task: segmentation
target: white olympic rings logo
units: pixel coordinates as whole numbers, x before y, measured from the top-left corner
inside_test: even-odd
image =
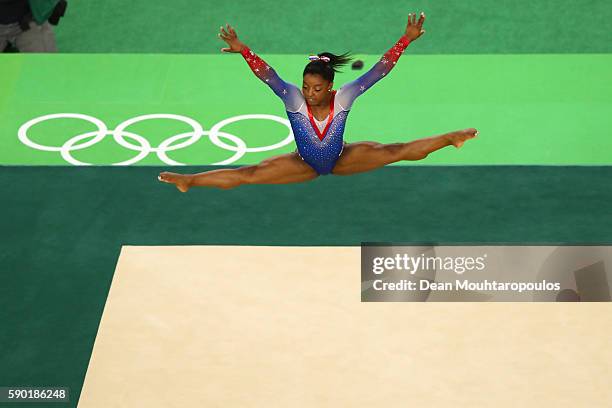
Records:
[[[169,165],[186,165],[168,157],[167,152],[183,148],[194,144],[203,136],[208,136],[211,142],[217,146],[235,153],[229,158],[212,165],[227,165],[233,163],[243,157],[246,152],[259,152],[273,150],[290,144],[294,139],[289,120],[274,115],[262,114],[249,114],[232,117],[221,121],[214,125],[209,131],[205,131],[197,121],[185,116],[173,114],[151,114],[138,116],[123,122],[113,130],[109,130],[103,121],[91,116],[75,113],[56,113],[42,116],[28,121],[19,128],[18,135],[19,140],[27,146],[37,150],[59,152],[64,160],[73,165],[91,165],[76,159],[71,155],[72,151],[81,150],[96,144],[102,140],[108,135],[112,135],[116,143],[125,148],[138,152],[136,156],[128,160],[111,164],[115,165],[131,165],[137,163],[151,153],[155,152],[160,160]],[[288,136],[280,142],[272,145],[261,147],[248,147],[242,139],[232,134],[219,130],[228,124],[247,119],[262,119],[271,120],[285,125],[289,130]],[[58,147],[42,145],[29,139],[27,132],[32,126],[45,121],[60,118],[71,118],[85,120],[97,126],[98,130],[74,136]],[[147,139],[137,134],[124,130],[130,125],[150,119],[169,119],[181,121],[191,126],[193,130],[189,132],[178,134],[167,138],[156,147],[152,147]],[[221,138],[226,139],[234,145],[225,143]],[[126,138],[130,139],[138,144],[129,143]],[[172,144],[185,139],[181,143]]]

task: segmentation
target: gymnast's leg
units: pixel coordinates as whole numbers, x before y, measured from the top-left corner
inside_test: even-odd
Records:
[[[344,149],[333,170],[332,173],[338,175],[348,175],[373,170],[398,161],[407,160],[419,160],[423,159],[433,152],[447,146],[452,145],[458,148],[462,146],[465,141],[476,136],[478,132],[475,128],[472,128],[436,136],[420,139],[405,143],[382,144],[375,142],[363,142],[347,144]]]
[[[173,184],[182,192],[186,192],[190,187],[197,186],[215,187],[223,189],[230,189],[245,184],[280,184],[304,182],[317,178],[318,174],[295,153],[289,153],[264,160],[259,165],[246,166],[234,169],[221,169],[195,174],[182,174],[163,172],[157,177],[160,181]]]

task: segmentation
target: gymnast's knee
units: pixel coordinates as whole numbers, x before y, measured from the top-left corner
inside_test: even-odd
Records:
[[[384,157],[384,162],[388,163],[392,163],[404,160],[414,160],[412,159],[407,159],[406,155],[405,146],[403,143],[394,143],[390,144],[386,144],[378,146],[374,149],[382,150]]]
[[[259,177],[258,173],[270,164],[265,160],[260,163],[261,164],[255,165],[242,167],[239,173],[239,177],[235,181],[236,187],[243,184],[255,184],[259,182]]]
[[[245,184],[251,184],[253,179],[253,175],[257,166],[247,166],[231,170],[231,176],[227,176],[222,178],[216,182],[216,187],[221,188],[219,189],[227,190],[235,188]]]

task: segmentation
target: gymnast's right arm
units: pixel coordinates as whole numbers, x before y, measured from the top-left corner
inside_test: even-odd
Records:
[[[222,52],[239,53],[243,56],[254,74],[263,82],[267,84],[273,91],[278,96],[282,99],[288,111],[298,111],[303,101],[300,90],[294,85],[283,81],[274,70],[258,56],[247,46],[239,40],[235,31],[231,26],[227,25],[225,29],[222,26],[219,35],[229,46],[221,49]]]

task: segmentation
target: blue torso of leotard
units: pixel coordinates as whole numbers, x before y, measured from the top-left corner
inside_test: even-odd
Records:
[[[343,137],[346,119],[348,115],[348,111],[342,111],[335,115],[322,140],[316,134],[308,117],[299,112],[291,112],[287,111],[288,118],[290,122],[293,132],[298,151],[303,160],[313,168],[318,174],[323,175],[331,173],[343,149]]]

